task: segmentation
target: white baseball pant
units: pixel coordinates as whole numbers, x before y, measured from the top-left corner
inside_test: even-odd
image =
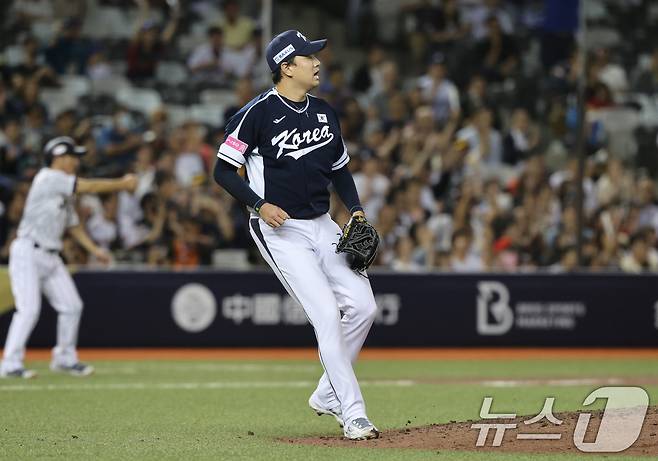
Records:
[[[13,315],[6,341],[0,371],[9,372],[23,367],[26,344],[38,320],[41,307],[41,293],[45,295],[49,302],[58,313],[57,334],[56,345],[53,350],[53,362],[59,365],[70,366],[78,362],[76,348],[79,325],[83,304],[71,276],[59,255],[36,247],[31,239],[17,238],[10,246],[9,273],[16,310]]]
[[[272,228],[259,218],[251,217],[250,222],[250,232],[263,256],[290,295],[300,303],[315,331],[318,343],[320,359],[325,371],[312,398],[327,409],[341,407],[344,421],[346,425],[356,418],[367,417],[364,400],[352,366],[365,340],[376,314],[376,306],[369,280],[350,269],[343,254],[337,254],[334,249],[342,230],[327,213],[314,219],[307,220],[287,219],[280,228]]]

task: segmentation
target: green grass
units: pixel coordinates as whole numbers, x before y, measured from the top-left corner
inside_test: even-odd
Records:
[[[129,362],[95,362],[97,375],[84,379],[51,374],[46,363],[31,363],[41,374],[33,381],[0,380],[0,459],[123,460],[186,460],[190,459],[227,460],[426,460],[562,460],[587,458],[570,456],[513,454],[408,450],[367,450],[356,448],[333,448],[293,445],[276,441],[282,437],[339,435],[340,431],[332,418],[314,416],[305,402],[322,370],[314,361],[161,361]],[[363,361],[357,367],[370,417],[383,430],[404,427],[408,420],[417,425],[477,418],[483,396],[494,396],[493,411],[537,415],[548,395],[556,398],[555,411],[578,410],[585,396],[598,386],[529,386],[521,388],[486,387],[477,383],[454,383],[458,379],[471,380],[497,378],[624,377],[658,375],[658,360],[588,360],[472,361]],[[422,382],[409,387],[372,381],[409,379]],[[653,401],[658,392],[658,385],[645,387]],[[635,458],[620,456],[605,456],[606,460],[630,460]],[[440,383],[441,378],[452,379],[453,383]]]

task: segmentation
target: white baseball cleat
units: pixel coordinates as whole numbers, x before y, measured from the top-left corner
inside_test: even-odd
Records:
[[[374,439],[379,438],[380,434],[379,430],[366,418],[357,418],[344,428],[344,435],[347,439],[356,440]]]
[[[328,409],[324,408],[320,405],[318,403],[314,402],[312,397],[310,397],[308,403],[311,409],[315,411],[318,416],[327,415],[333,416],[336,420],[341,428],[345,425],[342,418],[342,412],[340,406],[332,409]]]
[[[25,369],[22,368],[6,372],[4,371],[0,373],[0,377],[5,378],[14,378],[31,379],[37,377],[37,372],[33,370]]]
[[[51,371],[56,372],[60,372],[67,373],[74,376],[83,377],[93,374],[94,370],[93,366],[79,362],[69,366],[67,366],[54,363],[51,363],[50,367]]]

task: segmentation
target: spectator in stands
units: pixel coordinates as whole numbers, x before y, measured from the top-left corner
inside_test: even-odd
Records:
[[[366,151],[365,158],[362,159],[362,166],[359,172],[354,175],[354,180],[364,210],[372,223],[376,224],[380,209],[386,202],[386,197],[389,191],[390,185],[390,179],[380,172],[380,160],[371,151]]]
[[[27,191],[29,188],[29,183],[19,183],[15,189],[13,195],[9,201],[5,212],[0,217],[0,263],[7,264],[9,257],[9,246],[16,236],[16,232],[21,218],[27,195]]]
[[[642,232],[636,232],[631,238],[628,251],[621,257],[620,267],[624,272],[639,273],[645,271],[658,271],[658,258],[655,254],[650,252],[650,248],[648,244],[646,234]]]
[[[426,224],[421,224],[414,227],[409,231],[416,243],[416,247],[413,254],[413,260],[421,267],[425,270],[431,270],[435,265],[437,253],[436,248],[436,236]]]
[[[380,86],[373,85],[370,90],[372,104],[377,114],[384,114],[388,113],[388,108],[391,97],[399,92],[401,85],[398,66],[394,61],[390,60],[381,64],[381,79]]]
[[[86,66],[88,60],[93,51],[93,45],[89,40],[81,36],[82,23],[77,17],[72,17],[65,20],[53,42],[45,51],[46,60],[49,66],[59,74],[66,74],[70,73],[81,74],[85,74]]]
[[[102,129],[96,137],[96,141],[99,149],[102,153],[106,162],[114,165],[118,168],[125,168],[134,158],[134,154],[142,142],[142,136],[136,131],[134,120],[129,111],[119,106],[113,115],[111,125]]]
[[[649,67],[641,71],[633,83],[633,90],[641,93],[652,94],[658,93],[658,46],[656,46],[652,53]]]
[[[468,146],[467,161],[470,169],[479,169],[481,165],[491,169],[495,169],[502,164],[503,154],[502,138],[499,132],[493,126],[493,116],[490,108],[484,107],[480,107],[467,122],[464,127],[456,133],[457,140],[465,142]]]
[[[142,137],[143,141],[151,146],[152,150],[159,152],[164,151],[167,147],[167,139],[171,132],[172,125],[165,105],[153,111],[149,117],[147,126]]]
[[[33,105],[28,111],[24,118],[23,127],[23,144],[28,151],[35,153],[41,152],[41,148],[44,144],[47,133],[47,125],[46,127],[47,118],[46,111],[42,105]]]
[[[469,27],[462,18],[457,0],[443,0],[435,18],[435,28],[431,36],[432,48],[433,52],[439,51],[449,55],[458,46],[459,42],[465,38],[469,31]]]
[[[0,78],[0,125],[2,125],[7,117],[10,115],[10,110],[12,110],[10,100],[10,96],[8,91],[2,78]]]
[[[445,57],[442,53],[438,52],[432,56],[428,69],[427,74],[419,78],[418,85],[420,89],[423,102],[431,106],[434,113],[434,119],[441,128],[450,121],[455,122],[459,118],[460,112],[460,103],[459,92],[456,86],[447,77],[447,72],[445,66]]]
[[[16,178],[22,177],[25,169],[30,159],[30,153],[24,146],[22,129],[19,119],[7,119],[4,123],[0,132],[0,172],[5,175]]]
[[[615,202],[620,202],[627,203],[631,201],[634,187],[633,178],[625,168],[621,160],[613,157],[607,160],[606,169],[596,182],[597,201],[599,206],[607,206]]]
[[[658,230],[658,204],[656,198],[656,183],[650,178],[644,177],[637,180],[636,191],[634,195],[639,214],[638,217],[638,227],[652,227]]]
[[[224,32],[224,42],[226,46],[233,50],[238,51],[242,50],[251,40],[255,25],[251,18],[240,13],[240,3],[236,0],[226,0],[223,4],[224,16],[224,20],[221,25]]]
[[[523,108],[516,108],[512,114],[509,129],[503,140],[503,145],[504,151],[503,156],[503,160],[506,164],[515,165],[529,156],[539,144],[539,132],[535,126],[531,123],[527,110]]]
[[[346,82],[345,74],[343,66],[338,62],[328,65],[326,79],[321,81],[319,89],[319,95],[332,105],[338,113],[342,113],[346,102],[352,95]]]
[[[73,137],[77,121],[76,118],[75,111],[72,109],[68,109],[61,112],[56,116],[54,120],[53,131],[53,136],[68,136]]]
[[[401,14],[407,13],[404,18],[405,30],[405,35],[409,42],[409,47],[413,64],[419,68],[424,64],[429,53],[430,41],[436,31],[437,26],[440,13],[440,8],[434,4],[429,0],[421,0],[421,1],[402,8]]]
[[[148,2],[145,0],[140,0],[140,19],[137,24],[136,31],[128,48],[126,56],[127,62],[126,76],[132,80],[137,81],[142,81],[154,78],[158,62],[162,59],[163,54],[172,40],[177,29],[180,12],[178,4],[172,9],[168,22],[161,31],[155,22],[147,19],[148,15]]]
[[[118,197],[116,193],[100,195],[101,209],[91,215],[91,216],[86,222],[86,229],[90,237],[100,246],[108,250],[115,250],[118,242],[117,212],[118,206]]]
[[[12,72],[18,73],[44,84],[53,85],[57,85],[57,77],[51,68],[46,64],[44,56],[40,49],[39,41],[34,36],[28,36],[23,39],[22,46],[22,53],[21,60],[12,67]]]
[[[30,30],[33,25],[41,25],[45,27],[52,25],[54,17],[53,5],[51,0],[24,0],[20,1],[14,1],[7,17],[12,19],[14,23],[18,28]]]
[[[491,19],[495,20],[503,34],[512,34],[514,30],[513,18],[501,4],[501,0],[484,0],[484,2],[480,2],[471,10],[466,19],[472,33],[473,38],[477,40],[483,39],[490,30]]]
[[[87,63],[87,75],[92,81],[109,79],[113,77],[113,71],[105,54],[101,50],[97,50],[91,54]]]
[[[484,267],[481,259],[472,249],[472,234],[468,229],[462,228],[456,230],[453,234],[450,258],[450,269],[455,272],[475,272],[482,271]]]
[[[596,77],[598,81],[604,84],[611,91],[614,102],[620,102],[625,93],[628,89],[628,79],[624,68],[611,60],[610,51],[606,48],[599,48],[593,54],[590,65],[591,71]]]
[[[401,272],[418,272],[422,270],[422,267],[413,259],[415,247],[415,242],[409,235],[402,235],[397,241],[395,245],[395,259],[391,262],[391,267],[394,271]]]
[[[223,201],[199,191],[192,198],[191,210],[192,214],[201,225],[201,234],[209,238],[208,245],[211,249],[232,247],[236,235],[236,231],[230,213],[230,205]],[[210,255],[207,255],[208,261],[203,264],[208,264]]]
[[[513,76],[518,66],[518,54],[514,40],[511,36],[507,35],[501,27],[499,20],[496,16],[492,16],[486,21],[487,27],[487,35],[479,41],[476,47],[475,53],[476,59],[482,73],[486,76],[489,81],[500,81]]]
[[[254,90],[251,79],[247,78],[243,78],[236,81],[234,85],[234,103],[227,107],[224,113],[224,123],[227,124],[231,117],[237,113],[239,109],[243,107],[255,97]]]
[[[550,271],[558,273],[567,272],[571,272],[575,271],[578,267],[578,258],[577,249],[575,245],[570,245],[565,247],[560,250],[560,256],[559,261],[554,264],[550,266]]]
[[[84,18],[87,12],[87,0],[52,0],[53,9],[55,18],[62,19],[73,17],[81,19]]]
[[[173,264],[174,268],[192,268],[197,267],[201,264],[208,265],[211,260],[211,255],[213,248],[213,241],[212,236],[201,234],[201,223],[193,216],[186,213],[171,215],[176,217],[169,219],[169,227],[173,230],[174,234],[172,245]]]
[[[199,82],[219,84],[224,84],[230,72],[230,64],[225,61],[227,57],[224,49],[223,36],[223,32],[221,28],[212,25],[207,31],[208,41],[196,47],[188,59],[187,64],[194,79]]]
[[[491,107],[492,105],[488,91],[488,85],[486,79],[480,74],[475,74],[469,81],[465,92],[461,94],[462,97],[460,105],[462,107],[464,116],[468,118],[479,108],[483,106],[487,106]]]
[[[367,61],[355,71],[352,83],[352,88],[358,92],[372,92],[376,93],[382,89],[382,65],[387,61],[387,56],[383,46],[377,43],[373,43],[369,48],[367,54]]]
[[[206,178],[206,173],[210,167],[209,162],[214,153],[210,147],[204,143],[205,128],[198,124],[193,122],[188,122],[179,129],[176,138],[176,144],[171,146],[176,156],[175,160],[174,173],[179,185],[186,187],[201,184]]]

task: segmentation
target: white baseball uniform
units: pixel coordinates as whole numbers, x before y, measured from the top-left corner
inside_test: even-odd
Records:
[[[51,168],[42,168],[35,177],[27,198],[22,218],[17,233],[17,237],[10,246],[9,271],[11,285],[16,307],[6,341],[0,371],[7,372],[22,368],[27,341],[39,317],[42,292],[58,314],[57,343],[53,351],[53,363],[63,366],[71,366],[78,362],[76,348],[79,323],[83,304],[72,279],[59,254],[62,247],[62,237],[66,228],[77,225],[80,221],[73,206],[76,177]]]

